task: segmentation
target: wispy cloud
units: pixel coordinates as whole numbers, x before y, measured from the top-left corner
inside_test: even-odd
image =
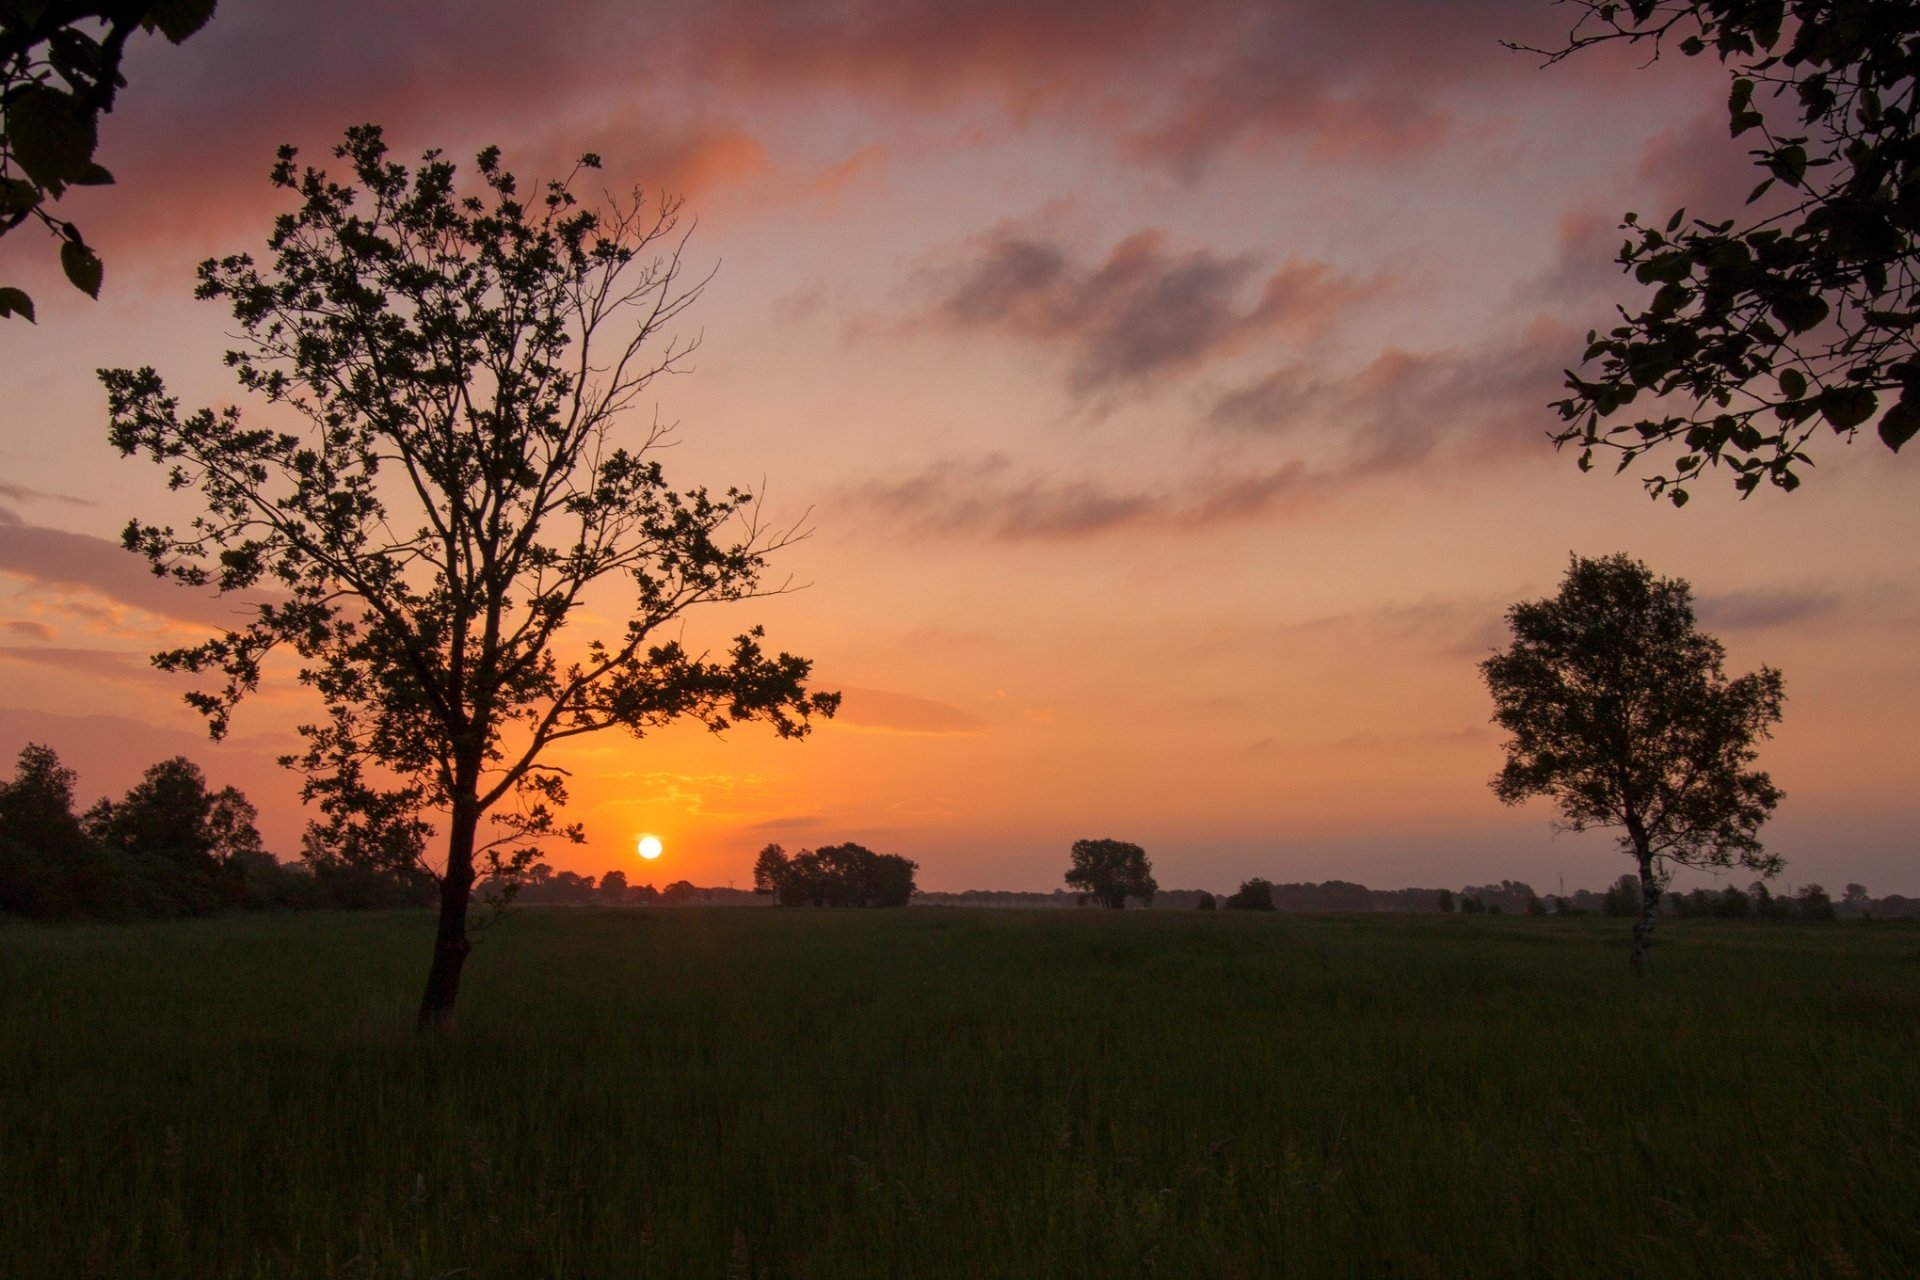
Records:
[[[1342,441],[1350,469],[1361,472],[1396,470],[1419,464],[1438,452],[1474,454],[1527,441],[1542,442],[1554,420],[1547,406],[1562,386],[1564,364],[1575,335],[1556,321],[1541,319],[1512,342],[1476,348],[1418,352],[1389,348],[1352,373],[1330,372],[1319,365],[1288,365],[1218,398],[1207,415],[1208,424],[1228,432],[1267,437],[1332,436]]]
[[[1803,586],[1732,592],[1705,596],[1696,599],[1696,612],[1701,622],[1710,630],[1757,631],[1804,623],[1836,614],[1846,603],[1840,594],[1827,588]]]
[[[919,536],[981,538],[1010,542],[1077,539],[1139,527],[1192,529],[1260,517],[1308,488],[1306,467],[1294,461],[1244,474],[1224,471],[1165,488],[1136,487],[1089,477],[1060,478],[1035,472],[1018,473],[1009,458],[995,454],[973,459],[943,459],[904,477],[874,480],[848,487],[842,496],[849,505],[870,512],[889,525]]]
[[[833,723],[859,729],[892,733],[938,735],[972,735],[986,732],[989,724],[979,716],[950,704],[909,694],[849,686],[837,686],[824,680],[821,687],[838,687],[843,699]]]
[[[107,539],[24,523],[15,513],[0,509],[0,571],[45,588],[94,592],[119,603],[168,618],[224,628],[234,626],[246,616],[246,605],[234,599],[219,600],[210,589],[192,589],[152,574],[142,559]]]
[[[1384,278],[1355,279],[1321,262],[1290,260],[1263,275],[1258,261],[1250,255],[1221,255],[1208,248],[1176,248],[1165,231],[1149,228],[1123,239],[1098,261],[1085,261],[1063,239],[1006,224],[950,255],[956,260],[932,277],[936,316],[954,327],[993,331],[1059,345],[1071,353],[1071,381],[1076,391],[1089,392],[1189,372],[1279,330],[1324,330],[1353,305],[1387,287]]]

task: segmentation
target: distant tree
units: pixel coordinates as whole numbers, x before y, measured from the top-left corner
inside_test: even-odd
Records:
[[[1243,882],[1237,891],[1226,899],[1225,908],[1231,910],[1245,910],[1272,911],[1276,909],[1272,883],[1264,878],[1254,877]]]
[[[1159,888],[1151,873],[1151,862],[1140,845],[1110,839],[1084,839],[1073,842],[1069,868],[1064,879],[1066,885],[1090,896],[1103,907],[1122,910],[1128,897],[1139,899],[1149,905]]]
[[[184,757],[174,757],[151,766],[120,802],[101,801],[85,815],[90,836],[101,844],[131,857],[158,859],[172,867],[177,911],[198,915],[239,904],[245,893],[247,861],[265,853],[255,823],[257,811],[242,793],[230,786],[211,792],[199,767]]]
[[[1526,897],[1525,906],[1526,912],[1529,916],[1536,917],[1545,916],[1547,912],[1547,907],[1544,901],[1536,894],[1529,891]]]
[[[136,31],[159,32],[177,46],[211,19],[216,0],[7,0],[0,4],[0,237],[31,221],[37,221],[60,243],[59,258],[70,283],[97,298],[104,274],[101,261],[74,224],[56,216],[49,207],[72,187],[111,185],[113,176],[94,160],[100,115],[111,112],[124,81],[121,66],[126,46]],[[20,288],[0,286],[0,319],[16,315],[34,320],[32,299]]]
[[[781,906],[856,907],[898,907],[907,905],[914,894],[917,864],[901,855],[879,854],[854,842],[801,851],[788,859],[778,844],[766,846],[755,867],[755,892],[771,893]]]
[[[1437,895],[1437,904],[1440,911],[1448,914],[1455,913],[1457,906],[1455,897],[1451,890],[1442,888]]]
[[[1211,911],[1218,909],[1218,903],[1214,895],[1209,892],[1202,891],[1195,904],[1196,909],[1200,910]]]
[[[694,902],[699,896],[700,890],[689,881],[683,879],[669,884],[661,893],[661,901],[670,905],[680,905]]]
[[[73,809],[77,773],[62,763],[52,747],[29,742],[19,754],[13,779],[0,783],[0,834],[34,847],[44,848],[68,844],[83,838],[81,824]]]
[[[599,880],[599,895],[610,903],[621,904],[627,901],[629,894],[629,885],[627,875],[623,870],[615,869],[606,872]]]
[[[1571,0],[1579,17],[1564,47],[1538,51],[1554,62],[1599,43],[1622,42],[1695,56],[1710,52],[1729,68],[1728,129],[1761,171],[1744,215],[1716,221],[1677,211],[1658,229],[1629,212],[1619,261],[1653,297],[1604,334],[1589,334],[1584,360],[1599,363],[1596,376],[1567,375],[1571,396],[1555,405],[1566,425],[1554,440],[1579,446],[1583,469],[1601,446],[1619,451],[1621,468],[1656,449],[1672,449],[1672,468],[1646,482],[1679,505],[1707,466],[1726,465],[1743,495],[1765,480],[1787,491],[1798,486],[1810,441],[1823,423],[1848,440],[1877,416],[1882,442],[1896,451],[1920,430],[1920,355],[1914,337],[1920,313],[1920,204],[1912,196],[1920,175],[1920,142],[1912,90],[1920,74],[1920,5],[1846,0]],[[1638,416],[1619,416],[1637,400],[1652,403]]]
[[[1502,802],[1516,804],[1536,795],[1552,797],[1566,830],[1615,825],[1625,829],[1619,842],[1638,864],[1642,904],[1634,932],[1632,966],[1643,973],[1668,865],[1724,869],[1735,863],[1771,877],[1783,863],[1763,850],[1756,833],[1782,796],[1765,773],[1750,769],[1756,744],[1781,717],[1781,675],[1770,667],[1729,681],[1723,672],[1724,646],[1695,627],[1690,589],[1684,581],[1656,578],[1642,563],[1619,554],[1599,559],[1574,558],[1560,591],[1554,598],[1515,605],[1507,614],[1513,644],[1479,666],[1495,702],[1494,721],[1509,733],[1505,767],[1491,784]]]
[[[1872,898],[1865,886],[1858,883],[1849,883],[1844,888],[1840,906],[1846,914],[1864,918],[1871,916]]]
[[[760,851],[755,863],[753,873],[754,893],[759,894],[776,894],[788,868],[788,860],[782,846],[777,843],[770,843]]]
[[[84,869],[90,861],[91,847],[73,807],[77,773],[62,763],[53,748],[30,742],[19,754],[13,779],[0,783],[0,913],[41,919],[87,913],[88,888]]]
[[[681,281],[675,201],[648,212],[638,196],[597,213],[580,208],[567,180],[524,194],[493,148],[479,154],[474,191],[433,151],[414,170],[390,161],[380,129],[363,125],[335,149],[352,178],[338,183],[282,148],[272,183],[301,202],[274,225],[270,270],[241,255],[201,265],[199,297],[229,301],[240,330],[230,360],[243,387],[275,406],[271,430],[243,425],[237,407],[182,416],[153,370],[104,370],[115,446],[166,466],[172,489],[199,489],[209,512],[186,531],[131,522],[123,540],[163,574],[227,592],[269,585],[281,598],[255,605],[247,625],[156,659],[164,669],[224,676],[224,688],[189,695],[218,738],[274,648],[292,648],[327,715],[304,729],[304,798],[319,805],[325,841],[344,859],[425,869],[440,884],[439,925],[418,1018],[422,1030],[450,1025],[466,954],[468,905],[477,878],[510,884],[545,838],[583,839],[579,826],[561,823],[565,776],[542,759],[562,739],[618,727],[639,736],[687,716],[718,732],[735,722],[767,721],[781,737],[801,737],[838,697],[806,690],[807,660],[762,652],[759,629],[738,636],[718,661],[655,638],[698,605],[760,597],[766,557],[796,536],[759,527],[745,491],[671,490],[656,459],[667,429],[641,430],[636,450],[618,444],[622,412],[688,348],[650,344],[701,292]],[[561,645],[562,629],[625,589],[625,612],[608,635]],[[436,827],[446,842],[437,865],[424,852]]]
[[[1817,883],[1808,883],[1801,888],[1794,898],[1800,918],[1811,921],[1832,921],[1838,916],[1835,905],[1823,887]]]

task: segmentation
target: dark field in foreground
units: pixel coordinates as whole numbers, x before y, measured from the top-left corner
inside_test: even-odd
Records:
[[[1920,930],[1898,926],[1791,927],[1664,921],[1648,982],[1630,979],[1624,924],[1606,921],[1077,912],[628,910],[524,910],[493,928],[474,956],[454,1038],[423,1044],[409,1030],[433,924],[425,914],[232,920],[119,929],[0,929],[0,1275],[453,1277],[1787,1276],[1912,1275],[1920,1258]]]

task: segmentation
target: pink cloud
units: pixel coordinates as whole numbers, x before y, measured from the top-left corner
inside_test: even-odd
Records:
[[[1290,365],[1218,399],[1208,416],[1215,428],[1274,438],[1334,427],[1349,443],[1350,467],[1365,472],[1398,470],[1421,463],[1436,454],[1476,457],[1531,441],[1542,442],[1555,420],[1547,405],[1560,391],[1565,363],[1579,336],[1558,321],[1542,317],[1510,344],[1471,349],[1412,352],[1391,347],[1351,374],[1328,373],[1317,366]]]
[[[209,590],[189,588],[152,574],[144,560],[113,542],[92,536],[27,524],[11,513],[0,509],[0,571],[45,588],[87,591],[156,615],[227,629],[245,620],[247,605],[235,599],[221,599]]]
[[[1175,249],[1164,230],[1149,228],[1123,239],[1100,261],[1080,261],[1063,241],[1002,225],[967,248],[965,258],[936,275],[931,284],[940,318],[956,327],[992,330],[1057,344],[1072,352],[1072,381],[1077,391],[1088,392],[1185,372],[1244,349],[1253,340],[1279,330],[1325,330],[1357,303],[1386,289],[1385,279],[1346,277],[1324,263],[1291,259],[1266,275],[1254,300],[1246,296],[1260,268],[1250,255],[1222,256],[1207,248]]]
[[[1006,457],[997,454],[971,459],[944,459],[908,475],[849,485],[842,496],[847,504],[913,536],[975,538],[1009,542],[1068,541],[1138,530],[1193,530],[1254,519],[1311,496],[1318,486],[1302,464],[1293,460],[1270,469],[1202,474],[1168,486],[1126,486],[1091,477],[1059,478],[1032,472],[1020,474]]]

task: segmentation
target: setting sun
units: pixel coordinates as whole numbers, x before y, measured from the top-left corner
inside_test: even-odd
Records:
[[[658,837],[651,835],[644,835],[638,842],[637,851],[640,857],[647,860],[657,859],[663,851],[663,845]]]

